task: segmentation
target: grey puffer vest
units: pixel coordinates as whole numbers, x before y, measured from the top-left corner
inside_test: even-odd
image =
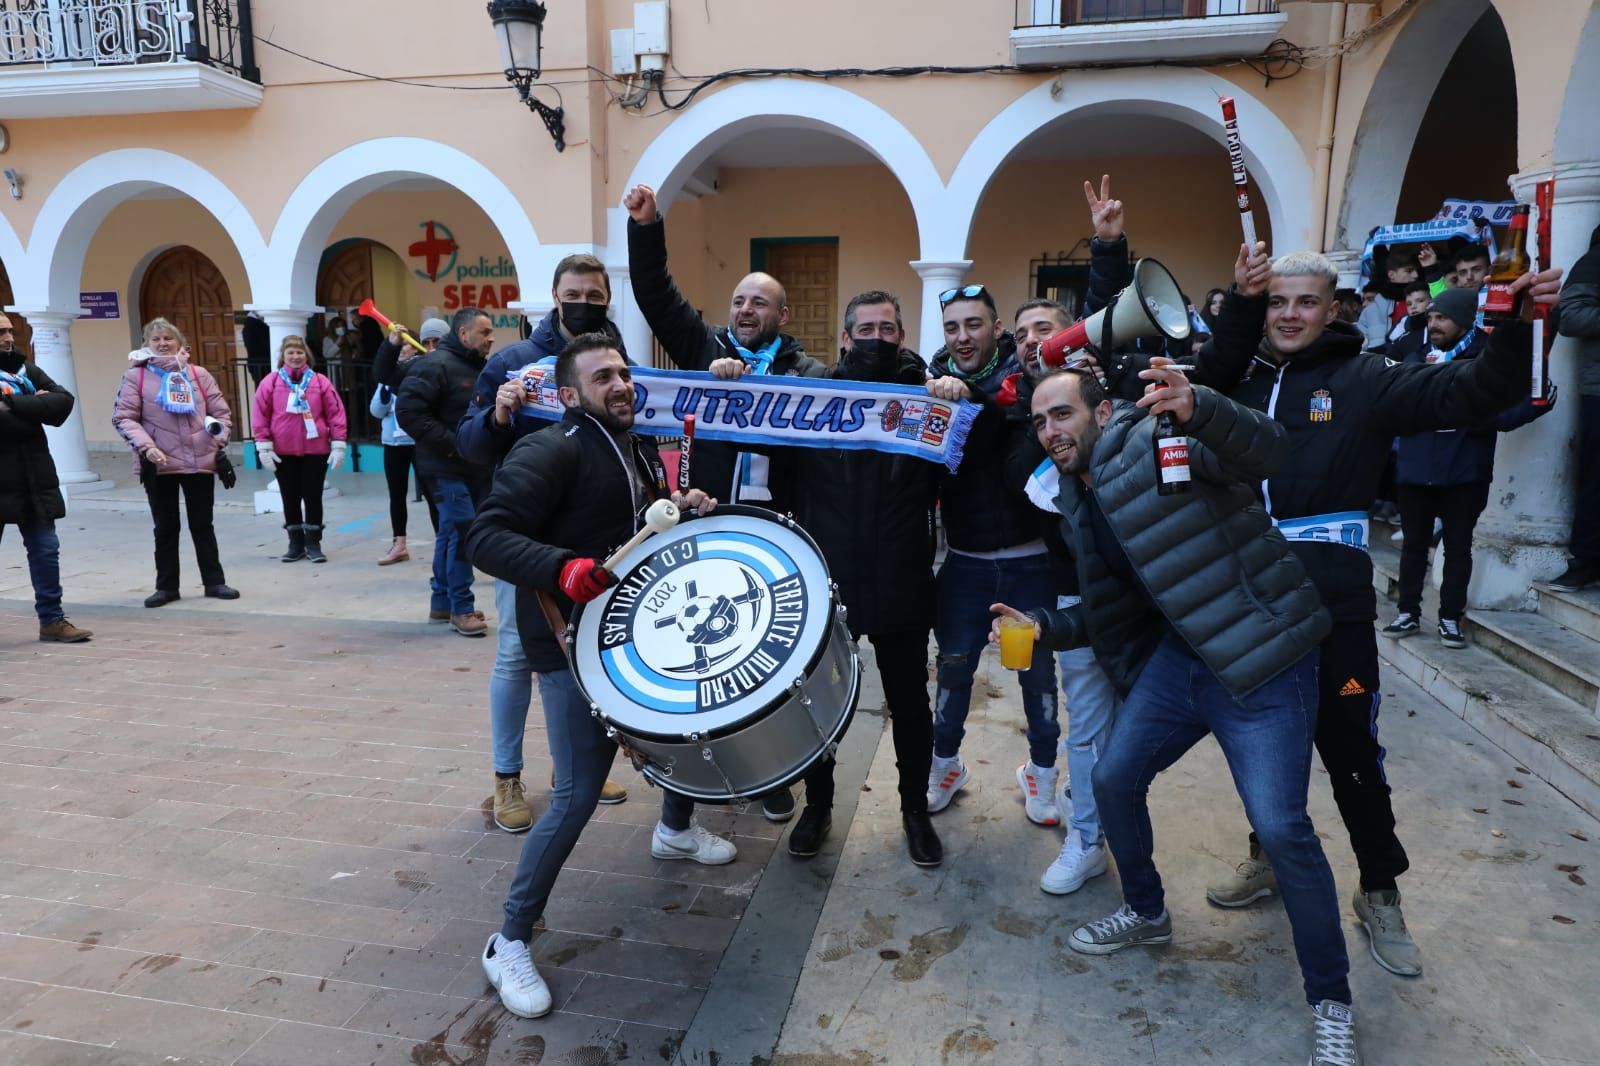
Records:
[[[1268,475],[1287,455],[1287,434],[1274,420],[1196,385],[1196,411],[1187,425],[1193,486],[1187,495],[1158,496],[1153,443],[1155,420],[1129,403],[1119,402],[1092,453],[1093,492],[1145,590],[1130,589],[1108,569],[1097,548],[1083,500],[1088,488],[1077,478],[1064,479],[1056,502],[1063,515],[1062,533],[1076,564],[1083,603],[1063,610],[1035,612],[1050,648],[1092,646],[1102,667],[1122,694],[1131,688],[1161,636],[1150,602],[1236,697],[1251,692],[1315,648],[1331,628],[1331,620],[1305,570],[1256,499],[1252,485]]]

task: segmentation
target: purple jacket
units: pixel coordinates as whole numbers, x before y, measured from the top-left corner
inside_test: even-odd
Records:
[[[327,376],[316,374],[306,391],[306,401],[317,428],[317,437],[307,438],[303,415],[286,411],[293,392],[275,370],[262,380],[254,394],[254,440],[271,445],[277,454],[286,456],[329,455],[332,440],[347,440],[347,416],[341,399]]]

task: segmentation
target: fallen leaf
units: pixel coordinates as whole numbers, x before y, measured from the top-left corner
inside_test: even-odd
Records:
[[[1407,713],[1407,717],[1414,717],[1417,715],[1417,711],[1414,709],[1409,709]]]
[[[470,672],[470,667],[463,666],[459,667],[453,668],[453,672]]]
[[[1507,785],[1512,788],[1520,789],[1524,787],[1522,783],[1514,779],[1507,779]]]
[[[1560,924],[1569,925],[1575,924],[1575,919],[1560,914],[1552,915],[1552,920]]]
[[[1522,801],[1507,798],[1502,801],[1509,805],[1521,806],[1525,805]]]
[[[869,785],[864,784],[860,787],[862,792],[871,792],[872,790]]]
[[[1473,808],[1473,812],[1480,814],[1488,814],[1488,808]]]
[[[1586,886],[1586,880],[1576,873],[1572,873],[1568,875],[1569,881],[1580,886]]]
[[[1557,864],[1556,869],[1561,872],[1566,873],[1574,873],[1582,869],[1582,865],[1566,864]]]
[[[1577,830],[1569,830],[1569,835],[1578,840],[1587,842],[1589,838],[1581,832]]]
[[[1498,829],[1491,829],[1491,836],[1498,838],[1505,838],[1505,833]]]
[[[1519,766],[1515,766],[1514,768],[1516,772],[1526,775],[1530,775],[1531,771],[1525,767]]]
[[[661,909],[664,911],[674,911],[680,908],[680,904],[674,901],[662,905]]]
[[[1600,741],[1600,735],[1592,734],[1585,734],[1586,738],[1592,740],[1596,741]]]

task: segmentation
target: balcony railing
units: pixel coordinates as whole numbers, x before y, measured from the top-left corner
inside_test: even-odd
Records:
[[[1015,29],[1023,29],[1176,19],[1201,19],[1212,17],[1278,13],[1278,0],[1015,0]]]
[[[249,0],[0,0],[0,67],[97,67],[189,62],[205,64],[259,84],[259,70],[255,64]]]

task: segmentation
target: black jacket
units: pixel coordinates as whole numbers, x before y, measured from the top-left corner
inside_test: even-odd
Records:
[[[783,448],[791,460],[791,491],[796,519],[818,543],[848,613],[847,623],[854,632],[873,634],[930,629],[934,610],[933,557],[935,548],[932,518],[942,471],[940,464],[910,456],[853,449]],[[897,372],[887,380],[903,384],[921,385],[925,368],[919,356],[902,352]],[[846,359],[829,374],[831,378],[856,380]]]
[[[997,367],[982,378],[964,379],[982,408],[970,429],[959,468],[953,473],[943,472],[940,490],[940,511],[949,548],[966,552],[992,552],[1040,540],[1037,511],[1021,492],[1020,484],[1009,483],[1006,476],[1009,460],[1021,436],[1033,432],[1014,406],[1002,406],[998,397],[1007,380],[1020,370],[1014,337],[1007,331],[999,339]],[[929,378],[958,375],[949,350],[942,348],[932,357]]]
[[[725,326],[708,326],[678,290],[668,270],[664,223],[641,225],[630,219],[627,226],[631,282],[637,303],[656,340],[675,365],[683,370],[706,371],[717,358],[739,356]],[[692,462],[694,484],[722,502],[735,502],[734,491],[739,449],[728,442],[695,441]],[[774,375],[821,377],[827,373],[826,365],[808,356],[795,338],[783,333],[770,373]],[[768,477],[772,501],[749,501],[781,512],[790,509],[786,483],[792,475],[780,457]]]
[[[1458,428],[1439,429],[1399,438],[1396,453],[1396,484],[1444,487],[1492,481],[1498,432],[1510,431],[1529,423],[1551,410],[1550,406],[1536,406],[1529,397],[1525,396],[1488,421]],[[1489,335],[1479,332],[1466,349],[1454,357],[1454,362],[1478,358],[1486,346]],[[1406,357],[1406,364],[1424,364],[1432,345],[1427,345]]]
[[[1194,480],[1189,494],[1159,496],[1153,454],[1155,418],[1120,400],[1091,455],[1095,498],[1145,590],[1131,589],[1106,565],[1083,504],[1088,490],[1078,478],[1063,478],[1057,504],[1062,513],[1062,532],[1076,565],[1084,602],[1065,609],[1036,611],[1048,648],[1059,649],[1088,645],[1119,692],[1128,693],[1165,630],[1162,617],[1236,697],[1248,693],[1303,657],[1327,635],[1331,623],[1307,574],[1256,499],[1251,483],[1273,471],[1286,457],[1288,435],[1278,423],[1202,387],[1195,388],[1195,414],[1183,429],[1193,442],[1189,454]]]
[[[491,468],[469,462],[457,451],[456,428],[472,401],[474,385],[487,360],[464,347],[454,333],[446,336],[434,352],[409,362],[398,387],[395,409],[398,424],[416,441],[416,467],[423,477],[443,477],[486,486]]]
[[[1441,428],[1475,425],[1491,418],[1529,392],[1531,366],[1530,329],[1521,323],[1499,327],[1481,358],[1438,365],[1399,365],[1362,352],[1363,337],[1354,326],[1335,321],[1312,345],[1279,367],[1264,344],[1247,366],[1214,351],[1206,370],[1209,381],[1240,381],[1224,390],[1233,399],[1275,418],[1288,432],[1289,457],[1265,485],[1267,510],[1278,520],[1342,512],[1366,512],[1376,496],[1393,438]],[[1341,545],[1294,541],[1293,545],[1337,622],[1369,621],[1377,615],[1369,554]],[[1313,421],[1310,414],[1313,398],[1331,405],[1329,419]]]
[[[569,559],[580,556],[602,559],[636,532],[650,503],[668,494],[665,469],[653,442],[630,433],[628,442],[644,493],[634,495],[617,442],[595,419],[579,410],[571,409],[553,429],[521,438],[494,474],[493,485],[466,537],[466,553],[474,566],[517,587],[516,618],[523,649],[534,673],[568,669],[566,655],[551,632],[534,594],[541,591],[550,594],[566,619],[574,606],[559,588],[560,570]]]
[[[64,425],[74,406],[74,397],[36,366],[26,365],[25,374],[36,390],[32,393],[18,392],[3,397],[9,410],[0,410],[0,524],[19,524],[65,517],[65,502],[60,492],[58,478],[43,427]],[[0,368],[14,374],[22,372],[25,365],[20,351],[0,356]]]

